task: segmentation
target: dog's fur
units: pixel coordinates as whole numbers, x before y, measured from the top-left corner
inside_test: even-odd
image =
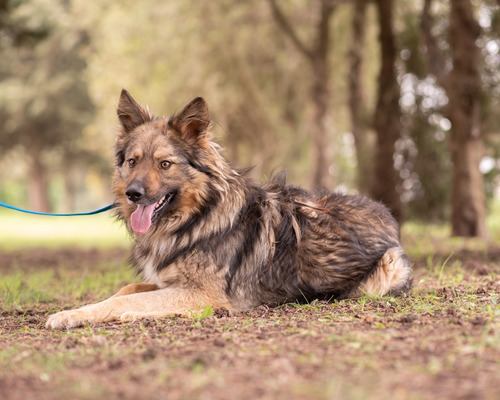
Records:
[[[366,198],[322,191],[311,193],[294,186],[286,186],[283,175],[276,177],[262,187],[253,184],[247,176],[232,167],[221,154],[219,146],[211,138],[207,106],[202,98],[196,98],[177,115],[170,118],[155,118],[144,108],[137,104],[127,91],[122,90],[118,107],[118,115],[121,127],[116,142],[116,169],[114,187],[117,214],[136,237],[131,259],[136,268],[142,273],[145,283],[126,286],[114,296],[100,303],[52,315],[46,324],[50,328],[74,327],[89,323],[116,320],[128,321],[146,317],[156,318],[171,315],[187,315],[208,305],[240,312],[264,304],[273,306],[288,302],[299,302],[317,299],[343,299],[367,294],[380,296],[390,292],[400,292],[410,289],[410,262],[401,247],[398,226],[386,207]]]

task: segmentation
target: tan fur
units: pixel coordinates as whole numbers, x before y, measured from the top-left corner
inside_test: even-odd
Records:
[[[115,296],[96,304],[85,306],[75,310],[63,311],[50,316],[46,324],[46,328],[71,328],[91,324],[116,320],[131,321],[143,318],[158,318],[168,316],[178,316],[189,317],[203,309],[206,305],[211,304],[215,307],[223,307],[231,309],[230,304],[220,303],[219,299],[212,298],[205,292],[197,292],[189,289],[173,288],[166,288],[151,291]],[[135,289],[146,290],[147,286],[136,286]]]
[[[207,106],[202,98],[196,98],[178,114],[170,118],[157,119],[134,101],[128,92],[122,91],[118,108],[118,115],[121,125],[117,138],[115,175],[113,189],[116,213],[135,237],[130,261],[142,276],[144,283],[125,286],[107,300],[73,310],[63,311],[50,316],[46,328],[69,328],[113,320],[132,321],[142,318],[159,318],[170,315],[191,316],[208,305],[233,311],[246,311],[263,304],[274,306],[288,302],[318,299],[341,299],[366,295],[380,296],[390,292],[404,292],[411,288],[411,263],[400,246],[399,227],[386,207],[365,198],[321,191],[312,193],[285,183],[284,176],[278,176],[262,186],[255,185],[250,179],[233,167],[220,153],[221,149],[211,138]]]
[[[359,287],[352,291],[349,297],[353,298],[367,295],[382,296],[390,292],[395,288],[401,287],[409,278],[409,270],[405,266],[401,257],[404,257],[404,251],[399,247],[395,247],[389,249],[380,260],[376,269],[368,278],[365,282],[361,283]]]
[[[136,284],[130,284],[122,288],[114,295],[111,297],[116,297],[133,294],[136,293],[153,291],[159,289],[157,285],[155,284],[142,283],[138,283]]]
[[[170,281],[178,281],[177,286],[160,288],[155,284],[149,283],[130,284],[120,289],[115,295],[100,303],[89,305],[73,310],[63,311],[50,316],[46,324],[46,328],[71,328],[89,324],[118,320],[124,322],[133,321],[144,318],[150,318],[155,319],[168,316],[192,317],[201,311],[205,306],[210,305],[216,308],[226,308],[234,312],[234,308],[229,302],[221,288],[223,284],[214,276],[213,280],[194,285],[194,280],[187,276],[184,282],[178,280],[183,276],[181,268],[173,267],[160,272],[160,281],[164,285]]]
[[[203,192],[203,188],[205,184],[205,182],[208,178],[203,176],[200,180],[196,182],[196,184],[191,185],[185,188],[185,193],[179,203],[179,209],[182,213],[187,214],[189,210],[196,209],[200,203],[200,196]]]

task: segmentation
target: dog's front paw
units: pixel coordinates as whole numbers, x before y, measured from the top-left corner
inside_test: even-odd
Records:
[[[142,319],[147,317],[142,313],[133,311],[129,311],[122,314],[120,317],[121,322],[133,322]]]
[[[61,329],[65,328],[68,329],[83,326],[85,323],[90,322],[88,314],[81,310],[70,310],[66,311],[59,312],[50,316],[47,321],[46,326],[47,329]]]

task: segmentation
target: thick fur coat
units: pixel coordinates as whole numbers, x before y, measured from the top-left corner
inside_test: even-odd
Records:
[[[230,165],[209,133],[210,122],[206,102],[197,97],[178,114],[168,118],[155,118],[124,90],[121,95],[118,108],[120,127],[116,144],[116,167],[114,189],[117,214],[135,237],[131,261],[144,278],[144,283],[129,285],[108,300],[74,310],[60,312],[50,317],[47,326],[51,328],[72,327],[84,324],[119,319],[127,321],[145,317],[157,318],[168,315],[187,315],[208,305],[241,312],[263,304],[273,306],[288,302],[342,299],[366,294],[377,295],[408,290],[410,286],[410,263],[400,244],[399,227],[386,207],[365,197],[320,191],[312,193],[294,186],[287,186],[283,175],[279,175],[263,186],[256,185],[244,174]]]

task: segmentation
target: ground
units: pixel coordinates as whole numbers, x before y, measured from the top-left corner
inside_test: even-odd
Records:
[[[411,254],[414,270],[414,290],[402,297],[365,298],[330,303],[286,304],[277,308],[260,307],[248,313],[231,314],[225,309],[209,310],[191,319],[174,318],[130,323],[108,323],[71,330],[45,330],[44,325],[49,313],[103,299],[124,284],[137,278],[125,267],[127,250],[123,248],[35,248],[0,251],[0,301],[2,305],[0,332],[0,392],[3,399],[324,399],[500,399],[500,251],[491,245],[484,247],[456,245],[458,250],[428,253],[421,249]]]

